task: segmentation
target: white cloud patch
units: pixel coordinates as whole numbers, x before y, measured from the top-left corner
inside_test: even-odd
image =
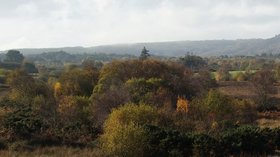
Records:
[[[16,8],[15,12],[18,12],[16,13],[22,16],[34,15],[36,14],[38,10],[37,11],[37,7],[33,2],[29,2],[31,3],[28,3],[21,5]]]
[[[47,0],[0,0],[0,50],[6,49],[28,47],[50,47],[73,46],[89,46],[118,43],[145,42],[179,40],[229,39],[244,38],[257,38],[261,37],[266,38],[279,33],[280,19],[280,0],[273,0],[269,1],[261,0],[158,0]]]

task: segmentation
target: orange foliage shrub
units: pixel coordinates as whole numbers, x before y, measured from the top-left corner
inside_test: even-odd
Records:
[[[176,108],[177,112],[183,112],[187,113],[188,111],[189,101],[187,99],[180,97],[179,97],[177,101],[177,110]]]

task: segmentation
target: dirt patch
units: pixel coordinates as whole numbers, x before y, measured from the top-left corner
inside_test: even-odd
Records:
[[[8,93],[10,89],[8,85],[4,84],[1,84],[0,82],[0,97],[5,97]]]
[[[264,127],[275,128],[280,127],[280,112],[262,112],[264,113],[259,113],[259,120],[258,118],[257,123],[260,127]]]
[[[257,96],[254,93],[254,89],[251,83],[247,81],[239,81],[241,82],[233,81],[220,81],[222,82],[218,82],[218,91],[219,91],[224,94],[230,96],[237,98],[244,99],[251,99],[255,96]]]

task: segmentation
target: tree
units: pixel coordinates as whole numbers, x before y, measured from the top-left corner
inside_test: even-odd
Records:
[[[260,70],[253,76],[251,81],[253,85],[256,94],[256,98],[255,100],[259,110],[261,111],[266,110],[274,109],[274,105],[273,105],[270,97],[269,94],[271,94],[275,92],[275,88],[274,86],[275,80],[272,71],[268,70]]]
[[[180,97],[179,98],[177,101],[177,112],[187,113],[188,111],[189,101],[187,99]]]
[[[24,99],[28,101],[29,102],[36,93],[34,88],[35,86],[35,80],[24,71],[22,70],[16,70],[14,71],[13,71],[8,75],[6,80],[7,84],[11,87],[11,91],[9,95],[9,97],[15,100],[20,100],[22,101]]]
[[[99,61],[95,61],[95,60],[91,58],[86,58],[88,59],[84,59],[82,62],[82,65],[83,69],[90,70],[96,70],[96,69],[100,70],[103,65],[103,63]]]
[[[7,82],[10,86],[11,90],[8,95],[8,98],[15,101],[20,103],[26,107],[30,107],[31,109],[35,111],[43,117],[46,118],[47,121],[52,119],[52,116],[50,119],[50,116],[54,115],[56,111],[56,105],[54,97],[50,89],[45,83],[45,82],[35,79],[30,76],[25,72],[21,70],[17,70],[10,73],[7,78]]]
[[[149,131],[145,129],[145,125],[150,125],[156,123],[157,114],[156,109],[152,107],[147,105],[142,105],[128,104],[114,110],[109,116],[104,125],[104,133],[101,137],[101,142],[102,148],[108,155],[119,156],[148,156],[144,154],[149,152],[146,151],[149,147],[148,139],[149,139],[148,133],[149,135]]]
[[[95,116],[92,118],[95,119],[97,121],[97,125],[99,125],[101,126],[104,122],[108,115],[113,109],[119,107],[119,106],[127,103],[128,101],[129,103],[129,95],[127,91],[124,87],[119,87],[121,88],[111,88],[111,89],[106,91],[106,92],[95,95],[92,96],[91,99],[93,103],[92,108],[93,106],[93,111]]]
[[[7,83],[11,88],[10,96],[15,99],[19,98],[19,99],[24,97],[30,100],[34,98],[35,96],[42,95],[45,97],[51,96],[52,95],[50,90],[46,84],[42,81],[35,79],[30,76],[24,71],[20,70],[18,70],[11,72],[7,77],[6,83],[7,81]]]
[[[215,78],[212,77],[212,73],[207,69],[200,69],[196,75],[195,74],[193,78],[192,79],[192,84],[195,85],[197,92],[197,93],[201,93],[201,94],[205,92],[206,92],[210,91],[208,90],[215,87],[216,85],[217,87],[217,83],[215,79]]]
[[[280,64],[278,64],[275,69],[276,75],[277,80],[280,80]]]
[[[185,55],[185,57],[179,59],[179,63],[180,62],[186,66],[186,67],[192,69],[190,70],[196,71],[206,66],[207,65],[206,61],[204,61],[202,57],[188,54],[189,55]]]
[[[210,90],[204,97],[196,97],[198,98],[192,100],[191,104],[189,106],[189,110],[188,114],[189,118],[190,118],[198,122],[202,122],[199,127],[198,125],[197,127],[203,130],[209,130],[210,128],[217,129],[223,129],[228,127],[228,125],[233,125],[237,118],[237,114],[235,110],[235,104],[233,100],[229,97],[225,96],[218,92],[214,90]]]
[[[167,99],[173,106],[176,110],[176,104],[178,96],[184,96],[188,98],[192,97],[195,93],[192,85],[190,80],[192,75],[191,71],[182,65],[175,62],[169,62],[149,59],[147,60],[132,60],[118,61],[114,61],[103,66],[100,72],[100,76],[97,84],[94,89],[92,97],[95,98],[99,95],[109,91],[112,89],[121,89],[125,86],[127,81],[131,79],[134,81],[130,84],[133,90],[137,88],[148,92],[153,90],[146,90],[144,86],[151,85],[157,89],[164,89],[160,91],[167,91],[168,95],[164,95],[161,99]]]
[[[138,104],[141,103],[152,104],[156,106],[162,106],[165,100],[164,98],[168,97],[167,92],[163,92],[168,90],[164,88],[163,89],[164,83],[165,82],[161,79],[157,78],[151,78],[147,79],[141,78],[133,78],[126,81],[125,86],[130,95],[130,100],[134,103]],[[165,96],[161,95],[163,94],[166,93],[166,95]],[[158,99],[156,98],[161,97]]]
[[[146,156],[148,155],[144,155],[149,151],[147,151],[148,147],[148,139],[149,141],[148,133],[143,126],[138,125],[133,123],[130,123],[126,125],[121,125],[114,129],[114,131],[110,132],[109,133],[106,129],[102,137],[102,149],[107,155],[112,156],[126,157],[129,156]]]
[[[15,50],[9,50],[6,55],[6,61],[9,62],[22,63],[24,59],[24,56],[19,52],[21,51]]]
[[[63,96],[59,101],[58,110],[58,114],[59,118],[58,123],[59,125],[57,126],[59,129],[63,139],[66,141],[70,141],[72,142],[76,141],[83,142],[89,142],[86,140],[93,139],[90,137],[94,136],[97,131],[97,129],[95,129],[95,125],[94,120],[89,119],[91,114],[89,107],[89,100],[87,97],[75,96]]]
[[[231,99],[223,95],[216,91],[212,90],[210,90],[205,100],[204,101],[205,104],[209,110],[209,114],[213,114],[210,116],[214,116],[212,118],[215,120],[222,120],[231,119],[231,115],[233,114],[233,106],[231,101],[232,101]]]
[[[97,81],[98,76],[98,72],[96,72],[93,70],[88,71],[90,70],[73,69],[64,73],[60,76],[59,81],[61,84],[61,94],[64,95],[71,95],[86,96],[90,96],[93,90],[93,88]]]
[[[110,156],[145,156],[150,157],[159,156],[163,157],[174,156],[191,156],[192,152],[192,137],[174,130],[164,130],[159,126],[161,123],[159,118],[161,117],[160,113],[154,107],[147,105],[143,104],[139,105],[131,104],[127,104],[114,110],[109,116],[104,125],[104,133],[101,137],[101,147],[105,153]]]
[[[148,52],[150,51],[145,48],[147,47],[144,47],[141,52],[139,59],[142,60],[143,60],[147,59],[150,55]]]
[[[231,78],[231,76],[229,72],[228,68],[225,67],[221,67],[217,72],[215,76],[215,79],[218,81],[229,81]]]
[[[24,62],[22,66],[22,69],[28,73],[38,73],[38,69],[35,67],[34,63],[26,62]]]
[[[109,116],[104,125],[106,130],[111,131],[112,131],[120,125],[125,125],[131,123],[137,124],[138,125],[155,124],[157,120],[156,121],[158,114],[156,108],[149,105],[142,104],[138,105],[134,104],[126,104],[122,106],[113,110],[111,114]]]
[[[35,79],[28,75],[25,71],[21,70],[15,70],[10,73],[7,78],[7,82],[11,89],[7,97],[8,101],[14,102],[15,106],[8,106],[9,111],[5,119],[5,124],[6,128],[11,129],[15,133],[20,136],[25,136],[25,138],[35,133],[41,133],[41,131],[54,125],[57,106],[55,100],[51,91],[44,81],[40,81],[42,80]]]

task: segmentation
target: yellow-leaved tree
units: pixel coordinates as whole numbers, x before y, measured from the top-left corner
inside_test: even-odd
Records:
[[[54,85],[54,96],[57,98],[58,97],[62,94],[61,91],[61,83],[60,82],[56,82]]]
[[[176,108],[177,112],[182,112],[187,113],[188,111],[189,102],[186,98],[182,97],[178,97],[177,104],[177,110]]]
[[[113,111],[109,116],[104,125],[104,133],[101,137],[101,146],[104,152],[110,156],[147,156],[147,150],[149,147],[148,141],[149,139],[149,132],[145,129],[145,125],[151,125],[156,123],[156,118],[158,117],[156,109],[154,107],[147,105],[142,105],[128,104],[113,110]]]

